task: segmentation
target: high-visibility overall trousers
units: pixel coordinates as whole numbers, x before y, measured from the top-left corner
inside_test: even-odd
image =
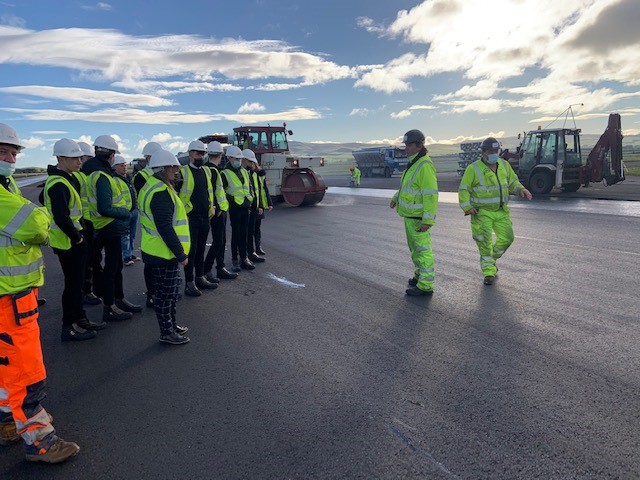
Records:
[[[429,230],[421,233],[419,230],[422,224],[422,219],[405,218],[404,220],[407,242],[411,253],[411,257],[415,267],[414,277],[418,280],[417,287],[426,291],[433,290],[434,284],[434,261],[431,243],[431,238]]]
[[[40,403],[45,397],[44,390],[46,374],[40,341],[37,304],[38,288],[33,288],[15,295],[4,295],[0,297],[0,421],[7,421],[12,415],[15,422],[17,431],[28,445],[32,445],[35,441],[40,440],[54,431],[49,416]]]
[[[484,211],[480,209],[478,214],[471,215],[471,224],[472,236],[478,247],[480,255],[480,262],[482,271],[484,276],[495,276],[497,271],[496,262],[506,251],[512,243],[514,239],[512,224],[509,213],[501,209],[497,211]],[[495,242],[493,237],[495,232]]]

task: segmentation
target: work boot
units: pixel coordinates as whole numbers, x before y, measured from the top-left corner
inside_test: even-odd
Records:
[[[495,277],[493,276],[485,276],[483,281],[484,285],[493,285]]]
[[[9,416],[8,418],[0,422],[0,446],[6,446],[14,444],[19,442],[21,438],[17,433],[15,422],[12,416]]]
[[[76,455],[80,449],[76,443],[72,442],[68,442],[58,437],[53,432],[41,440],[36,442],[32,445],[25,445],[25,457],[27,461],[53,463],[60,463]]]
[[[190,341],[189,337],[184,336],[176,332],[172,332],[172,333],[168,335],[164,335],[160,337],[160,342],[175,345],[179,345],[187,343]]]
[[[110,306],[103,306],[103,321],[121,321],[131,319],[133,315],[131,312],[126,312],[122,310],[115,305]]]
[[[259,255],[266,255],[266,252],[260,247],[262,246],[257,246],[255,250],[255,254],[256,253]]]
[[[212,290],[218,288],[218,287],[217,283],[213,283],[208,281],[205,277],[196,277],[195,282],[196,287],[199,289],[208,289]]]
[[[184,326],[181,326],[177,324],[175,326],[175,330],[179,335],[183,335],[183,336],[189,331],[188,327]]]
[[[63,325],[61,333],[61,341],[79,341],[91,339],[95,338],[98,334],[92,330],[87,330],[81,327],[76,323],[69,325]]]
[[[198,297],[202,295],[202,292],[198,289],[194,283],[195,282],[186,282],[185,293],[187,296]]]
[[[92,293],[88,293],[83,295],[83,303],[87,305],[97,305],[103,302],[102,301],[102,300],[94,294]]]
[[[116,299],[115,301],[115,305],[122,310],[126,312],[137,313],[142,311],[142,307],[140,305],[136,305],[131,303],[127,300],[123,298],[124,299]]]
[[[418,278],[414,277],[413,277],[408,280],[408,285],[412,287],[413,287],[417,286],[418,280]]]
[[[130,257],[128,257],[123,260],[123,264],[126,266],[130,266],[134,265],[134,260]]]
[[[240,263],[238,259],[232,259],[232,271],[235,272],[241,272]]]
[[[225,267],[222,268],[217,270],[217,277],[220,279],[224,279],[228,280],[235,279],[239,276],[237,275],[239,274],[228,271]]]
[[[253,270],[255,269],[255,265],[249,260],[248,259],[244,259],[241,264],[241,268],[248,270]]]
[[[46,298],[40,297],[38,297],[37,302],[37,303],[39,307],[44,306],[47,302]]]
[[[409,288],[405,290],[405,293],[410,296],[429,296],[433,294],[433,290],[423,290],[419,288],[416,286]]]
[[[257,263],[265,262],[265,258],[261,257],[254,253],[252,253],[248,255],[248,259],[252,261],[253,262],[259,262]]]
[[[89,320],[86,317],[81,319],[76,322],[78,326],[86,330],[90,330],[94,331],[101,330],[107,327],[107,323],[103,321],[94,322]]]
[[[208,282],[217,284],[221,281],[215,276],[214,276],[212,272],[208,272],[204,277]]]

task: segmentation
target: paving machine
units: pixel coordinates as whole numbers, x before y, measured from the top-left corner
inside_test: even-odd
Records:
[[[621,119],[618,113],[609,114],[608,126],[587,157],[583,159],[580,141],[580,129],[574,128],[540,129],[527,132],[514,153],[505,148],[500,156],[510,162],[524,186],[534,194],[545,194],[550,192],[554,186],[566,192],[576,192],[582,185],[587,186],[592,182],[603,182],[608,186],[624,181],[624,165],[622,159],[622,140]]]
[[[321,176],[312,169],[324,166],[324,157],[301,157],[292,155],[289,151],[288,139],[287,135],[292,135],[292,130],[286,130],[286,122],[281,127],[263,126],[242,126],[233,129],[233,133],[227,136],[211,135],[200,137],[201,142],[208,143],[214,140],[235,145],[242,149],[249,148],[255,153],[259,163],[266,172],[266,180],[271,196],[278,200],[282,200],[293,206],[313,205],[322,201],[327,188]]]

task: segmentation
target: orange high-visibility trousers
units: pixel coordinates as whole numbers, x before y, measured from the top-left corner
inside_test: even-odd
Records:
[[[54,431],[48,415],[40,403],[45,396],[44,389],[46,374],[40,340],[40,331],[38,323],[37,287],[16,295],[4,295],[0,297],[0,411],[3,417],[7,417],[9,413],[13,416],[17,430],[28,445]]]

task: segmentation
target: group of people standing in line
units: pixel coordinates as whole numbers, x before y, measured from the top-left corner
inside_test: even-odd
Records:
[[[122,272],[124,263],[131,265],[137,260],[133,248],[138,216],[142,227],[141,251],[147,295],[146,305],[155,309],[162,344],[180,345],[189,342],[188,328],[176,323],[176,308],[181,280],[179,267],[184,266],[185,295],[196,297],[205,289],[216,289],[221,279],[234,280],[242,269],[253,270],[256,262],[265,262],[261,241],[261,218],[272,206],[265,175],[253,151],[232,146],[227,147],[227,166],[222,168],[223,147],[219,142],[212,142],[207,146],[196,140],[189,144],[189,164],[181,165],[175,155],[154,142],[147,143],[132,176],[127,175],[125,162],[113,137],[104,134],[95,138],[93,152],[88,144],[67,139],[57,140],[53,152],[58,164],[47,169],[48,176],[40,197],[42,208],[23,197],[13,176],[17,155],[25,147],[14,128],[0,123],[0,273],[0,446],[24,440],[26,460],[59,463],[75,455],[80,446],[57,437],[51,418],[41,405],[46,377],[38,326],[39,288],[44,284],[44,264],[41,247],[48,244],[59,259],[64,277],[61,340],[90,340],[111,321],[126,321],[143,308],[125,299]],[[224,264],[227,214],[231,224],[232,269],[228,270]],[[88,320],[84,304],[104,306],[101,319]],[[211,229],[213,241],[205,259],[206,242]]]

